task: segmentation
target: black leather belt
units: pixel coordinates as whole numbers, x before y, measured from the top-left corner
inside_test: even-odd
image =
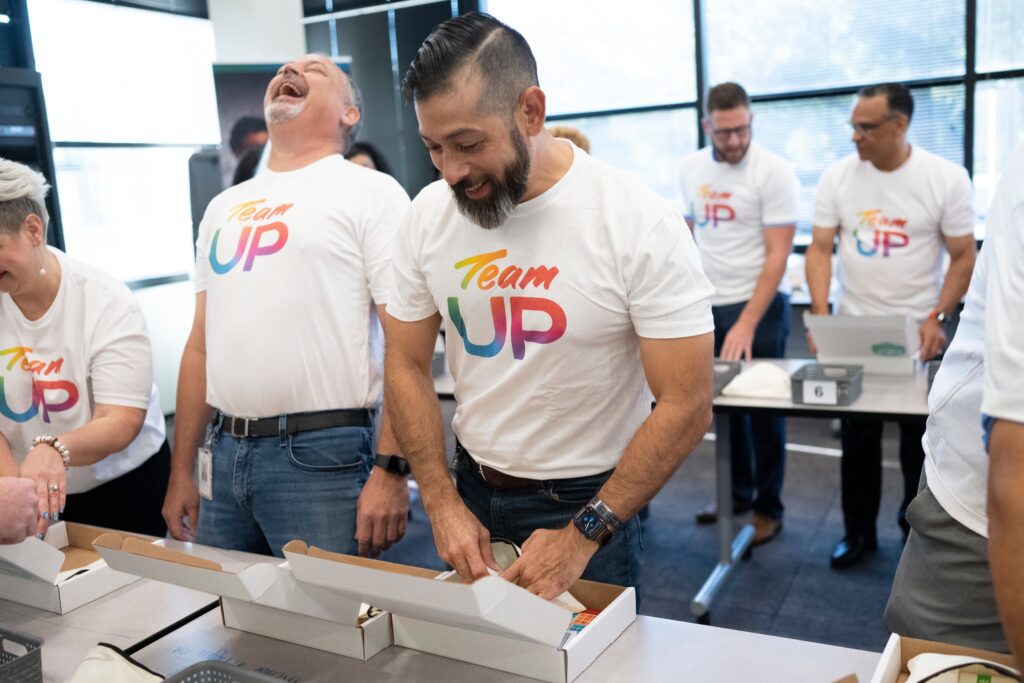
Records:
[[[456,442],[456,451],[460,466],[479,477],[486,483],[494,488],[507,489],[515,489],[540,486],[541,481],[509,475],[475,461],[462,445]]]
[[[291,414],[286,416],[286,434],[340,427],[372,427],[371,411],[367,409],[342,409],[336,410]],[[222,430],[235,438],[278,436],[280,429],[280,417],[252,418],[239,418],[220,413]],[[215,414],[214,424],[217,418]]]

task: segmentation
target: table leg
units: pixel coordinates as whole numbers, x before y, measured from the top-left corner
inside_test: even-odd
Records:
[[[691,613],[700,618],[704,618],[708,613],[711,604],[735,563],[747,552],[753,539],[754,527],[750,524],[745,524],[733,538],[733,526],[731,474],[730,435],[731,414],[720,414],[715,416],[716,490],[719,561],[691,603]]]

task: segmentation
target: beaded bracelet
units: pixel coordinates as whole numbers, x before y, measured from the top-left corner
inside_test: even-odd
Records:
[[[32,441],[32,446],[35,447],[41,444],[45,444],[56,450],[61,457],[64,465],[65,470],[69,470],[71,457],[69,449],[55,436],[49,435],[41,435],[35,437]]]

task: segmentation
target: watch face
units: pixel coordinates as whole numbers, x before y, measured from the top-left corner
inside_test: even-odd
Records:
[[[581,513],[578,517],[578,525],[581,531],[589,538],[591,538],[598,534],[604,526],[602,520],[593,512],[588,510]]]

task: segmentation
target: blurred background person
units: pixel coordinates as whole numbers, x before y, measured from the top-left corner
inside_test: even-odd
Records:
[[[589,138],[578,129],[574,127],[561,125],[549,126],[548,131],[553,137],[567,139],[571,141],[576,146],[589,154],[591,150],[590,145]]]
[[[382,172],[388,175],[394,176],[392,168],[378,148],[368,142],[354,142],[349,148],[344,157],[354,163],[361,166]]]

